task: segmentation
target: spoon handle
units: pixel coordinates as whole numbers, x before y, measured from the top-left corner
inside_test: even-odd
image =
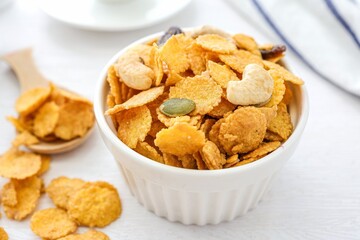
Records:
[[[21,92],[24,92],[28,90],[37,87],[49,86],[49,82],[45,78],[39,71],[36,66],[32,57],[32,48],[27,48],[14,52],[13,52],[1,57],[4,60],[10,65],[17,76],[21,88]]]

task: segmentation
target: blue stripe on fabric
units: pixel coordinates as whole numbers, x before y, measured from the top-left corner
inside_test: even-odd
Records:
[[[258,1],[259,0],[252,0],[252,2],[256,8],[265,20],[275,32],[279,37],[287,46],[292,52],[294,52],[297,57],[309,68],[316,74],[325,80],[342,89],[351,94],[355,96],[360,97],[360,93],[353,92],[340,85],[334,81],[330,78],[326,76],[322,73],[309,62],[294,46],[285,36],[276,25],[274,22],[266,12]]]
[[[332,0],[325,0],[325,2],[327,6],[331,12],[349,34],[353,40],[357,45],[360,49],[360,42],[355,33],[352,29],[351,27],[341,15],[334,4]]]

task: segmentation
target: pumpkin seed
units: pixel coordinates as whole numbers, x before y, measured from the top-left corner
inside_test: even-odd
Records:
[[[185,115],[191,112],[195,109],[195,102],[189,99],[185,98],[172,98],[162,103],[159,109],[162,113],[170,117],[174,117],[181,116]]]

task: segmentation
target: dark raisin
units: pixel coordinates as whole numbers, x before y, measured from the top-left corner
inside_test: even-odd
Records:
[[[184,32],[178,27],[173,26],[169,28],[161,37],[158,41],[157,43],[159,47],[160,46],[162,45],[173,35],[180,34]]]
[[[278,57],[283,54],[286,50],[286,46],[284,45],[275,45],[270,49],[260,49],[261,54],[263,59],[265,59],[265,60]]]

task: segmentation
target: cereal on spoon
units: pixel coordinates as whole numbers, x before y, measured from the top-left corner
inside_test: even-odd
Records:
[[[240,166],[258,160],[276,149],[291,136],[293,127],[289,113],[288,106],[292,99],[292,85],[300,85],[304,82],[284,68],[280,61],[286,49],[284,45],[269,45],[259,46],[255,40],[249,36],[242,34],[231,35],[212,27],[206,26],[190,32],[183,32],[180,28],[172,27],[160,38],[128,49],[108,71],[108,81],[110,89],[107,99],[108,109],[105,114],[110,115],[116,128],[120,140],[139,153],[155,161],[173,166],[194,169],[219,169]]]

